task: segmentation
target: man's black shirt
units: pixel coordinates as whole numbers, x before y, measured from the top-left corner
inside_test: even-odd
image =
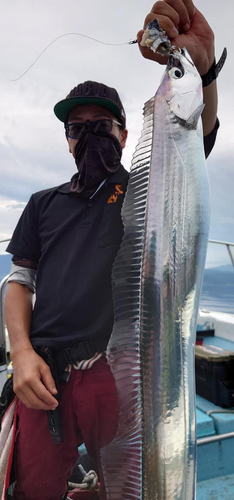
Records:
[[[38,264],[35,307],[33,313],[30,337],[33,344],[55,347],[71,346],[83,340],[100,340],[108,342],[113,324],[113,312],[111,278],[112,266],[123,236],[123,229],[121,217],[121,209],[128,182],[128,172],[121,166],[117,173],[110,177],[92,199],[83,199],[76,193],[70,192],[70,183],[36,193],[32,195],[17,225],[7,251],[19,257],[31,260]]]

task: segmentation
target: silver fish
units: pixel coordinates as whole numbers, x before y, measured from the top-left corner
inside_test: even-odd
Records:
[[[116,382],[119,405],[119,420],[116,436],[110,444],[101,450],[103,468],[108,500],[193,500],[195,496],[196,472],[196,432],[195,409],[194,354],[197,314],[208,240],[209,222],[209,186],[205,162],[201,117],[203,103],[201,79],[186,49],[178,50],[172,48],[167,67],[156,95],[145,104],[143,130],[133,158],[128,188],[123,207],[122,215],[125,231],[123,240],[113,268],[113,295],[115,314],[114,326],[107,352],[108,360]]]

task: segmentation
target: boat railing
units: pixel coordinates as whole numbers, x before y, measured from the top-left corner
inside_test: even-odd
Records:
[[[5,326],[4,303],[4,295],[7,284],[8,276],[10,275],[6,275],[3,279],[0,284],[0,394],[6,379],[7,381],[7,360],[6,343]]]
[[[223,241],[213,240],[209,240],[209,243],[221,245],[226,246],[231,262],[234,268],[234,254],[231,249],[233,248],[234,250],[234,243],[227,242]]]
[[[11,238],[6,239],[2,240],[1,239],[0,243],[10,242],[11,240]]]
[[[0,308],[0,350],[6,348],[5,343],[5,330],[4,309],[4,292],[8,277],[5,277],[2,281],[0,285],[0,301],[1,299]],[[234,268],[234,243],[227,242],[223,241],[213,240],[209,240],[209,243],[214,244],[216,244],[226,246],[231,262]],[[10,237],[9,239],[0,240],[0,244],[2,243],[6,243],[10,241]],[[233,252],[232,250],[233,247]]]
[[[5,326],[4,305],[4,296],[8,278],[9,275],[8,275],[4,277],[0,283],[0,388],[2,387],[1,380],[1,373],[5,371],[5,367],[3,370],[4,362],[5,358],[6,360],[6,345]],[[0,240],[0,244],[9,242],[12,238],[8,238],[6,239]],[[5,373],[4,376],[6,375]]]
[[[5,349],[6,348],[5,343],[5,330],[4,309],[4,294],[5,288],[7,284],[7,278],[9,277],[5,277],[2,281],[0,285],[0,302],[1,300],[0,307],[0,351],[1,353],[1,349]],[[211,244],[221,245],[225,246],[228,252],[229,257],[234,269],[234,243],[222,241],[214,240],[210,239],[209,242]],[[2,243],[6,243],[10,241],[10,238],[6,238],[8,239],[0,240],[0,244]],[[1,356],[0,358],[0,364],[1,362]]]
[[[231,262],[234,268],[234,243],[222,241],[210,239],[208,242],[209,243],[221,245],[226,246]],[[10,242],[11,239],[9,238],[0,241],[0,245],[2,243]],[[231,249],[231,248],[233,248],[233,254]]]

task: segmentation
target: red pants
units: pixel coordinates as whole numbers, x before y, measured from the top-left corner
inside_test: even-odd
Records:
[[[20,401],[18,410],[19,420],[16,435],[15,456],[17,485],[14,491],[14,500],[60,500],[67,489],[67,480],[78,458],[77,447],[84,442],[89,455],[98,461],[101,487],[99,495],[102,500],[106,500],[106,494],[100,462],[99,450],[113,439],[117,428],[117,405],[115,383],[106,360],[104,356],[94,364],[90,370],[79,371],[73,369],[68,384],[61,382],[61,400],[60,404],[62,415],[64,438],[64,442],[59,445],[53,444],[49,431],[46,411],[29,409]]]

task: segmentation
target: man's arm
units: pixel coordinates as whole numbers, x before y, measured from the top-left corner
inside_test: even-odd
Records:
[[[214,63],[215,53],[213,32],[205,18],[195,6],[191,0],[163,0],[155,3],[151,11],[145,19],[144,30],[148,23],[154,19],[158,19],[161,28],[165,30],[171,39],[171,43],[181,48],[186,47],[196,66],[201,76],[205,75]],[[216,82],[215,81],[203,89],[205,107],[202,116],[204,137],[213,131],[216,122],[218,98]],[[155,61],[161,64],[167,64],[167,58],[155,53],[149,48],[140,45],[144,31],[140,30],[137,36],[139,47],[141,52],[144,57]]]
[[[203,131],[203,135],[206,136],[210,134],[214,128],[216,122],[217,114],[218,103],[217,86],[216,81],[213,81],[210,85],[204,88],[203,89],[203,96],[205,107],[202,114]]]
[[[22,402],[29,408],[46,410],[55,409],[58,404],[56,400],[52,395],[57,393],[53,379],[49,368],[42,358],[36,354],[31,344],[29,335],[32,315],[32,293],[27,286],[14,282],[10,282],[7,287],[5,305],[5,313],[11,348],[11,357],[14,368],[14,391]]]
[[[11,358],[13,359],[15,354],[28,349],[33,350],[33,348],[29,339],[29,334],[31,322],[32,310],[32,293],[27,286],[24,286],[17,283],[9,283],[6,291],[5,310],[6,322],[10,339],[11,353]]]

